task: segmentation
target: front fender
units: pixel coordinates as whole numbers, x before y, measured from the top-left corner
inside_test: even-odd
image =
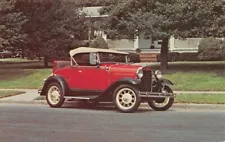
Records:
[[[117,80],[117,81],[110,85],[106,91],[104,92],[111,92],[117,87],[122,84],[126,84],[133,85],[135,86],[140,84],[142,82],[138,79],[130,78],[124,78]]]
[[[174,85],[171,81],[167,79],[162,78],[158,80],[164,85],[168,85],[169,86]]]
[[[61,76],[56,75],[52,75],[54,76],[51,76],[47,79],[46,79],[40,94],[41,96],[46,95],[46,92],[49,84],[53,82],[56,82],[61,86],[63,95],[68,94],[69,92],[69,88],[68,84],[65,79]]]

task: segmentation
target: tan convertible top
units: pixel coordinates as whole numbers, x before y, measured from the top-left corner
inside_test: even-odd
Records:
[[[122,52],[110,49],[100,49],[96,48],[84,47],[80,47],[75,49],[74,49],[70,51],[70,55],[71,57],[77,54],[82,53],[98,52],[115,53],[116,54],[129,54],[126,52]]]

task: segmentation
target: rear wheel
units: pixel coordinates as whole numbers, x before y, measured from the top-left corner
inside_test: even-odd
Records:
[[[122,112],[126,112],[126,113],[135,111],[139,106],[141,101],[141,99],[138,93],[138,90],[134,87],[130,85],[121,85],[117,87],[113,94],[113,101],[117,109]]]
[[[64,97],[61,86],[57,83],[52,83],[50,84],[49,85],[47,91],[46,98],[47,102],[50,107],[52,107],[56,108],[61,107],[65,100]]]
[[[167,97],[165,98],[161,98],[153,100],[148,101],[149,106],[154,110],[157,111],[165,111],[169,109],[172,105],[174,102],[174,98],[171,98]],[[171,89],[167,86],[166,85],[162,91],[162,93],[173,93]]]

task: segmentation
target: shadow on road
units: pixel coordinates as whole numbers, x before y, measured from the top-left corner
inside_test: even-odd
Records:
[[[93,104],[81,101],[68,101],[70,102],[65,102],[63,106],[62,107],[62,108],[73,109],[93,110],[100,111],[117,111],[114,105],[112,104],[114,103],[106,102],[108,103],[103,103]],[[139,107],[137,111],[134,112],[137,113],[141,113],[154,111],[152,109],[148,108],[141,108]]]

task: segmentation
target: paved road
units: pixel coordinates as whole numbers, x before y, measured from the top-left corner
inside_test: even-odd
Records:
[[[97,109],[88,109],[81,105],[76,106],[72,105],[66,106],[64,108],[56,109],[52,109],[45,105],[15,104],[0,103],[0,142],[65,142],[69,141],[78,142],[225,142],[225,110],[198,110],[174,109],[164,112],[158,112],[141,109],[136,113],[128,114],[119,113],[109,106],[110,107],[100,107]]]

